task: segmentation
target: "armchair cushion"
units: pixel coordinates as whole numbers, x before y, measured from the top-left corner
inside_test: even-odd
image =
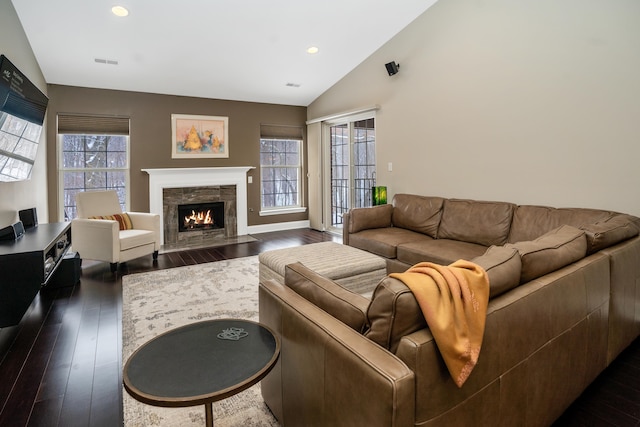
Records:
[[[133,229],[133,227],[131,219],[127,213],[117,213],[119,214],[107,215],[98,216],[100,215],[90,216],[89,219],[108,220],[114,220],[118,222],[119,226],[119,230],[128,230]]]
[[[88,218],[91,216],[106,215],[110,215],[118,213],[122,213],[122,209],[120,205],[117,193],[113,190],[109,190],[105,191],[87,191],[76,193],[77,218]]]
[[[120,251],[123,251],[141,246],[149,244],[154,244],[155,240],[154,232],[147,230],[136,230],[132,229],[130,230],[123,230],[119,232]]]

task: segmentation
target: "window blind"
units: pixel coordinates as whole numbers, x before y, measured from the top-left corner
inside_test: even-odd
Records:
[[[107,116],[96,116],[68,114],[58,114],[57,120],[58,134],[92,134],[129,135],[129,127],[130,121],[129,117]]]
[[[299,140],[303,138],[303,128],[298,126],[276,125],[260,124],[260,135],[261,139],[295,139]]]

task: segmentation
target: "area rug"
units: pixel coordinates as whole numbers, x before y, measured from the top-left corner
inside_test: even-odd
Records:
[[[208,319],[225,318],[239,318],[258,321],[258,256],[248,257],[197,265],[129,275],[123,277],[122,331],[123,335],[123,366],[132,353],[145,342],[166,331],[183,325]],[[213,403],[214,423],[217,427],[228,427],[245,426],[263,427],[279,426],[260,395],[260,384],[256,385],[232,397]],[[124,423],[126,427],[169,426],[205,426],[205,405],[182,408],[164,408],[143,404],[134,399],[123,388]]]

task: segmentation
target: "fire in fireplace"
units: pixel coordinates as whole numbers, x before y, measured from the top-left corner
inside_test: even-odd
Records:
[[[179,232],[183,232],[199,230],[208,230],[224,228],[224,202],[211,202],[207,203],[187,204],[178,205],[178,218]]]

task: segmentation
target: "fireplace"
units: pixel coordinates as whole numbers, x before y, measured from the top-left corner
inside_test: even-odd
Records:
[[[224,202],[212,202],[208,203],[178,204],[178,232],[184,232],[219,229],[224,228]]]
[[[237,236],[237,226],[236,189],[234,185],[218,186],[208,186],[169,188],[163,189],[164,246],[169,247],[188,247],[216,240],[221,241]]]
[[[246,172],[255,168],[247,165],[237,167],[181,168],[153,169],[141,169],[149,175],[149,202],[150,212],[160,215],[161,229],[161,240],[165,246],[179,246],[186,238],[190,241],[197,239],[198,234],[203,234],[203,238],[208,238],[210,234],[222,234],[221,238],[228,238],[248,235],[247,212],[247,179]],[[178,233],[177,216],[177,209],[174,204],[200,203],[204,201],[225,201],[225,229],[207,230],[198,232]],[[223,192],[217,197],[205,197],[200,194],[200,190],[207,190],[201,186],[216,187]]]

